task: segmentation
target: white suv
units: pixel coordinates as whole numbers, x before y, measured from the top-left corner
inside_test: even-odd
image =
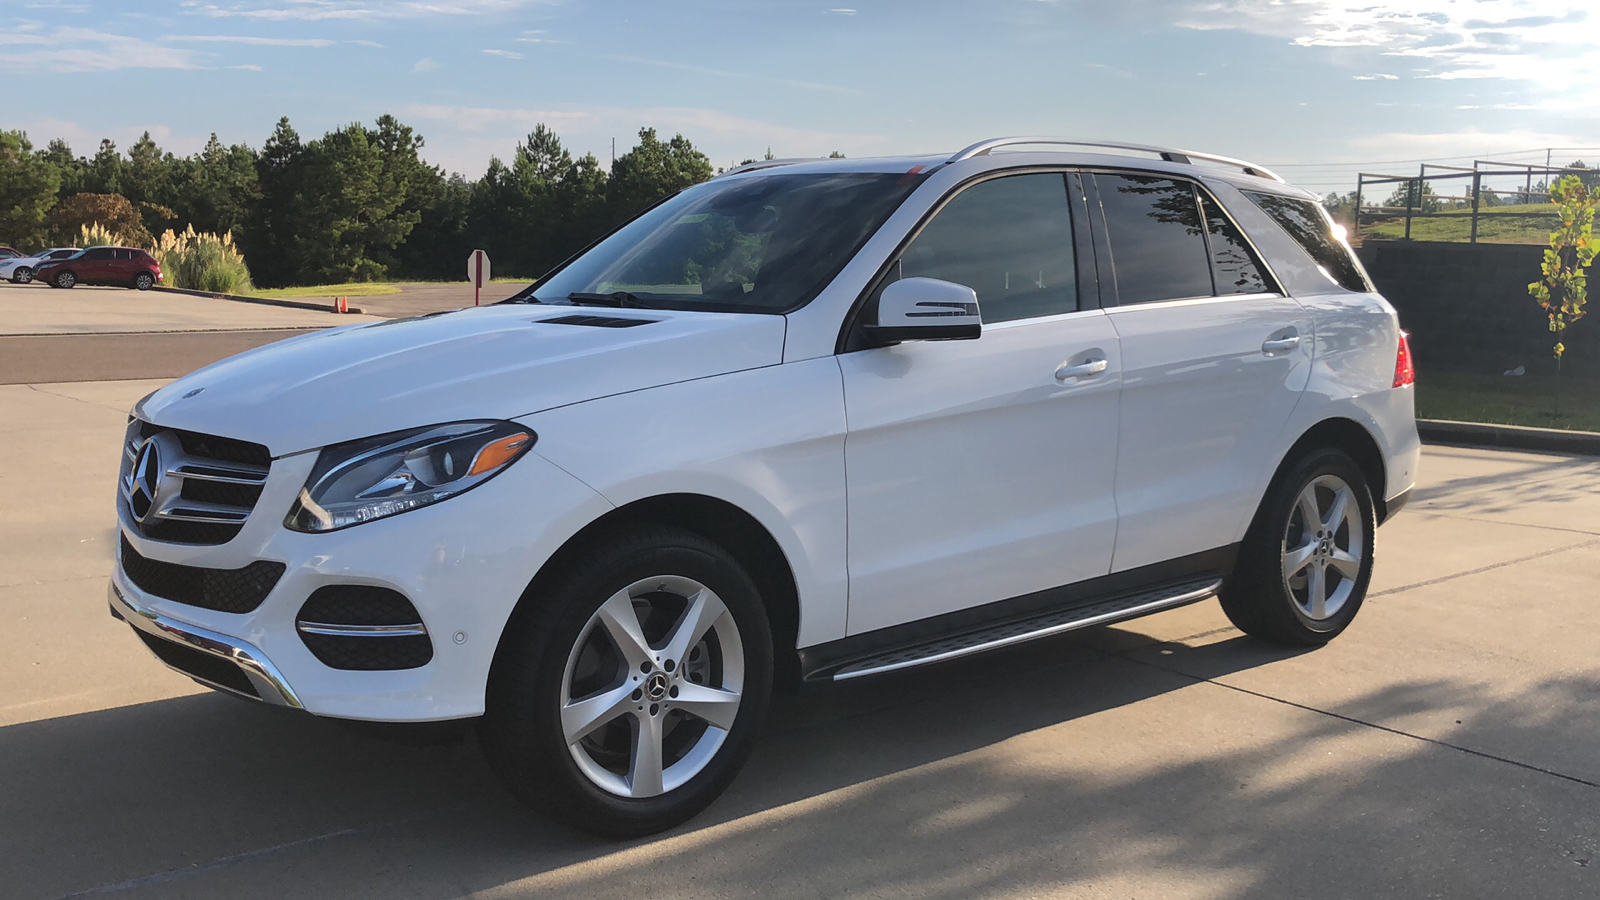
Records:
[[[693,816],[727,787],[746,756],[774,685],[871,676],[1216,597],[1241,630],[1274,641],[1319,645],[1351,623],[1370,579],[1375,528],[1405,502],[1419,457],[1407,345],[1395,318],[1314,198],[1254,164],[1177,150],[1032,138],[985,141],[950,156],[753,164],[669,197],[503,304],[330,330],[266,346],[184,376],[136,404],[127,435],[112,608],[165,663],[208,686],[327,717],[396,722],[475,719],[488,757],[516,793],[577,826],[620,836],[658,831]]]

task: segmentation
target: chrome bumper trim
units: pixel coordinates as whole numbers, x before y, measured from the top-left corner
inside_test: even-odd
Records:
[[[257,691],[260,701],[296,709],[304,709],[302,702],[278,670],[259,649],[246,642],[164,616],[142,606],[126,596],[113,577],[108,590],[111,613],[141,631],[156,638],[178,643],[233,663],[240,667]],[[207,686],[240,696],[248,696],[209,681],[203,681]],[[188,677],[195,678],[190,673],[175,669]]]

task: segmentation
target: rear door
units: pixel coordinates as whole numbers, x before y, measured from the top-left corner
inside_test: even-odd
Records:
[[[1253,496],[1262,471],[1277,467],[1281,433],[1309,379],[1312,343],[1311,318],[1301,306],[1280,291],[1241,232],[1211,195],[1196,183],[1160,174],[1100,173],[1092,178],[1109,251],[1116,304],[1108,313],[1121,341],[1124,368],[1116,497],[1120,517],[1113,571],[1122,571],[1221,547],[1235,542],[1259,498]]]
[[[967,285],[976,291],[985,326],[977,340],[921,341],[844,353],[838,357],[843,372],[848,431],[845,450],[848,493],[849,634],[861,633],[1107,574],[1115,538],[1116,514],[1112,493],[1116,454],[1120,360],[1116,335],[1094,296],[1079,300],[1078,257],[1071,208],[1085,209],[1078,177],[1056,171],[995,177],[960,189],[938,210],[891,265],[891,277],[931,277]],[[1094,370],[1080,376],[1064,374],[1073,366]]]

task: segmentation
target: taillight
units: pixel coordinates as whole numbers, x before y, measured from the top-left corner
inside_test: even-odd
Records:
[[[1402,331],[1399,335],[1399,340],[1392,387],[1396,388],[1413,384],[1415,380],[1415,372],[1412,362],[1407,333]]]

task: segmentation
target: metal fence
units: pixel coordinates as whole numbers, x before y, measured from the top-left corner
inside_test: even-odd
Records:
[[[1600,179],[1596,169],[1476,160],[1471,167],[1422,164],[1416,177],[1360,172],[1355,193],[1351,240],[1354,244],[1367,240],[1439,240],[1478,243],[1481,239],[1509,243],[1537,243],[1556,226],[1557,213],[1549,203],[1548,184],[1570,173],[1590,179]],[[1368,204],[1374,187],[1381,193],[1385,185],[1403,186],[1404,206]],[[1498,223],[1521,222],[1521,227],[1505,228]]]

